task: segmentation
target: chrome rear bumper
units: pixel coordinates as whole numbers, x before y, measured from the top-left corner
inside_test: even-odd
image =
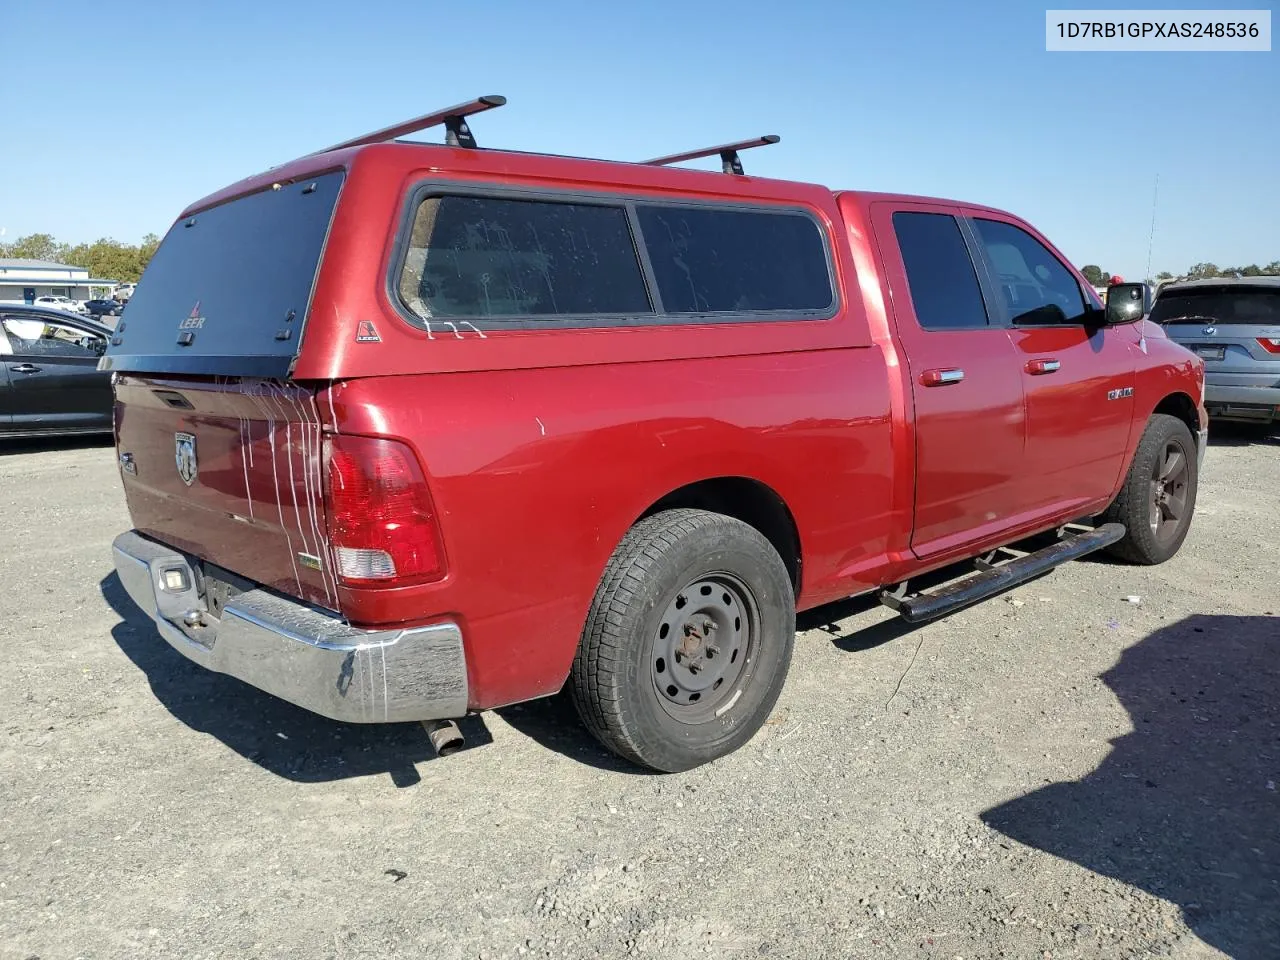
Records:
[[[122,584],[135,603],[154,621],[161,636],[178,652],[206,668],[238,678],[266,692],[321,715],[340,721],[370,723],[458,718],[466,714],[468,698],[467,674],[461,632],[455,623],[442,623],[416,628],[367,631],[354,628],[339,619],[262,589],[248,590],[226,601],[218,618],[214,618],[195,587],[198,581],[188,556],[132,531],[117,536],[113,544],[114,562]],[[184,571],[189,589],[174,592],[162,586],[164,572]]]

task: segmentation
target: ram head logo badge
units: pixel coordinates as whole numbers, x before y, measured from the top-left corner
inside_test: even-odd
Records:
[[[198,467],[195,436],[189,433],[177,432],[175,436],[175,459],[177,472],[186,485],[192,485],[198,474]]]

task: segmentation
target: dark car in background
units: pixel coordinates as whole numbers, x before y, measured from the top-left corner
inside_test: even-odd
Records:
[[[117,316],[121,313],[124,304],[114,299],[94,299],[85,302],[86,311],[94,317],[109,316]]]
[[[58,311],[29,306],[0,304],[0,436],[46,436],[58,434],[106,433],[112,430],[112,393],[110,373],[98,370],[98,361],[106,349],[111,332],[105,325],[87,318]]]
[[[1280,420],[1280,276],[1225,278],[1170,283],[1160,287],[1149,318],[1162,326],[1170,337],[1204,359],[1206,388],[1205,405],[1212,418],[1253,423],[1273,429]]]

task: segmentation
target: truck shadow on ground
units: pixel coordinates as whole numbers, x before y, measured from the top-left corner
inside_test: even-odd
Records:
[[[1158,631],[1124,652],[1117,664],[1100,677],[1128,710],[1134,730],[1112,741],[1114,749],[1096,770],[1080,780],[1050,785],[983,813],[983,821],[1013,839],[1144,890],[1180,906],[1187,924],[1201,939],[1237,960],[1273,960],[1280,955],[1280,692],[1280,618],[1195,615]]]
[[[499,709],[495,711],[510,727],[533,740],[540,746],[573,760],[607,772],[644,776],[658,775],[653,771],[633,764],[609,752],[583,727],[567,689],[553,696]]]
[[[912,623],[896,616],[867,625],[847,622],[851,619],[880,609],[881,605],[876,595],[863,595],[808,610],[797,615],[797,632],[819,630],[828,636],[832,645],[845,652],[854,653],[866,651],[909,635],[925,625]],[[798,638],[797,644],[804,642]]]
[[[190,728],[211,735],[236,752],[270,772],[295,782],[322,782],[385,773],[400,787],[414,786],[421,778],[415,765],[437,758],[422,726],[415,723],[369,725],[334,722],[265,693],[237,679],[206,670],[183,657],[159,636],[152,622],[135,606],[114,572],[100,582],[102,595],[122,621],[111,630],[114,640],[129,659],[144,673],[156,698],[177,719]],[[492,737],[478,716],[459,721],[468,749],[492,743]]]
[[[650,776],[654,772],[636,766],[603,749],[582,725],[567,690],[554,696],[494,711],[509,725],[541,746],[577,761],[610,772]],[[820,628],[839,649],[849,652],[868,650],[906,635],[919,627],[897,617],[862,627],[844,622],[849,618],[875,609],[880,605],[873,594],[828,604],[797,615],[797,632]],[[807,641],[797,636],[797,647]]]

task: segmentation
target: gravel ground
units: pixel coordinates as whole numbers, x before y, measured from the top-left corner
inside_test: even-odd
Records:
[[[1160,568],[1139,569],[1086,560],[945,621],[908,631],[883,610],[856,603],[807,619],[783,698],[765,729],[738,754],[685,775],[651,776],[625,767],[594,747],[559,698],[469,720],[470,749],[441,761],[418,726],[366,728],[333,724],[185,662],[133,610],[110,569],[109,540],[128,525],[110,447],[99,444],[9,444],[0,458],[0,621],[15,658],[4,672],[0,709],[0,957],[379,957],[479,958],[637,956],[960,958],[1280,957],[1280,587],[1280,443],[1226,432],[1209,451],[1198,519],[1180,557]]]

